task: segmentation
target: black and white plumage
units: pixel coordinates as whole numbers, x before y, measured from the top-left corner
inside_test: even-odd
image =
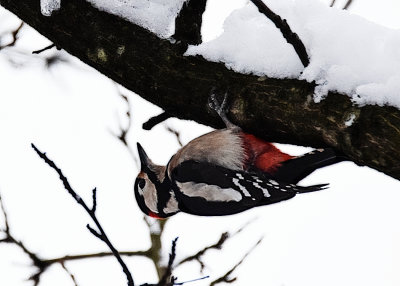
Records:
[[[160,166],[153,163],[138,142],[138,150],[141,163],[141,170],[135,182],[135,195],[139,206],[144,213],[156,218],[165,218],[180,212],[203,216],[215,216],[235,214],[257,206],[272,204],[292,198],[297,194],[322,190],[326,188],[327,184],[308,186],[297,186],[297,182],[319,168],[342,161],[343,157],[339,156],[331,149],[316,150],[299,157],[294,157],[282,152],[271,144],[244,132],[238,127],[229,122],[223,111],[225,100],[221,107],[215,99],[211,97],[211,105],[226,123],[227,128],[210,132],[191,141],[174,155],[166,166]]]

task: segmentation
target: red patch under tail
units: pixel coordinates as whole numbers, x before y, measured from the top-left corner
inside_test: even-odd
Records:
[[[282,152],[276,147],[272,144],[254,136],[253,134],[242,133],[245,151],[247,156],[246,161],[244,168],[247,169],[251,166],[254,166],[261,171],[267,173],[272,174],[280,167],[281,163],[290,159],[295,158],[288,154]]]

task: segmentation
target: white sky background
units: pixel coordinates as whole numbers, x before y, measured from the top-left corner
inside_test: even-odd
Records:
[[[117,132],[119,123],[126,124],[126,104],[118,97],[115,86],[110,80],[65,54],[68,64],[59,64],[46,71],[39,57],[25,57],[17,51],[41,49],[49,42],[26,26],[22,31],[17,48],[0,52],[0,143],[0,191],[6,206],[14,235],[24,241],[30,249],[47,258],[63,255],[107,250],[103,244],[86,230],[85,225],[91,220],[68,195],[53,170],[43,163],[29,146],[32,141],[60,166],[77,192],[90,203],[92,187],[98,187],[98,214],[108,234],[119,250],[145,249],[148,245],[147,231],[135,202],[132,190],[137,168],[122,145],[112,136],[110,131]],[[287,202],[255,209],[231,217],[203,218],[180,214],[169,221],[163,238],[166,245],[178,235],[178,256],[188,255],[208,244],[215,242],[223,231],[237,229],[252,218],[258,218],[247,230],[228,243],[223,252],[212,252],[205,258],[211,267],[204,273],[216,277],[234,264],[261,235],[265,240],[237,271],[239,278],[235,285],[317,286],[322,285],[374,285],[392,286],[400,284],[398,269],[400,265],[400,228],[398,221],[400,214],[400,182],[368,168],[356,166],[352,163],[342,163],[313,173],[303,184],[330,182],[330,188],[322,192],[299,196]],[[210,129],[194,123],[171,119],[149,131],[141,131],[141,124],[161,111],[134,94],[129,93],[134,121],[129,140],[133,148],[138,140],[157,163],[165,163],[178,148],[175,137],[165,130],[165,124],[181,131],[185,143]],[[67,263],[80,285],[125,285],[125,278],[118,264],[111,258]],[[28,259],[15,247],[0,245],[0,285],[31,285],[25,280],[31,272]],[[356,0],[350,11],[392,28],[400,28],[400,3],[396,0],[377,1]],[[209,39],[221,32],[222,23],[221,16],[226,16],[231,12],[224,6],[240,7],[244,0],[210,0],[210,8],[216,9],[213,15],[209,10],[203,30]],[[142,259],[127,259],[137,284],[155,281],[151,264]],[[56,266],[44,275],[41,285],[73,285],[65,273]],[[17,26],[20,22],[4,11],[0,11],[0,32]],[[200,277],[195,265],[174,273],[183,281]],[[302,148],[282,146],[295,155],[306,151]],[[15,59],[26,64],[17,70],[7,59]],[[198,282],[192,285],[206,285],[211,280]]]

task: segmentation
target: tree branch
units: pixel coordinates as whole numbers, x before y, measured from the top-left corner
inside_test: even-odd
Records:
[[[163,40],[146,30],[115,16],[97,10],[85,1],[75,0],[63,1],[61,9],[49,18],[41,15],[38,0],[17,1],[11,0],[0,0],[0,4],[17,15],[60,47],[67,51],[119,83],[178,118],[189,119],[214,127],[222,127],[221,121],[207,108],[207,100],[211,88],[215,87],[225,89],[229,87],[230,110],[228,115],[232,122],[240,126],[248,132],[269,141],[316,147],[329,146],[344,154],[359,165],[366,165],[400,180],[400,127],[400,111],[394,107],[382,106],[354,106],[348,96],[330,92],[326,99],[319,103],[312,102],[315,84],[299,80],[273,79],[245,74],[240,74],[226,68],[225,64],[209,62],[200,57],[185,57],[179,47],[167,40]],[[354,123],[349,127],[344,123],[351,117],[355,117]]]
[[[46,164],[47,164],[56,171],[60,178],[63,183],[64,187],[77,203],[81,205],[90,216],[97,227],[98,231],[95,230],[88,225],[87,227],[91,233],[106,243],[117,260],[121,266],[127,278],[128,286],[134,286],[133,278],[129,270],[118,252],[108,238],[102,227],[95,214],[96,199],[95,192],[93,194],[93,207],[91,210],[82,199],[72,188],[69,183],[67,179],[63,174],[61,170],[57,167],[53,161],[48,158],[46,154],[38,150],[34,144],[31,144],[36,153],[44,160]]]

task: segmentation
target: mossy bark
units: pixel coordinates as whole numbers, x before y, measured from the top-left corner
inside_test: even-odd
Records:
[[[214,127],[221,127],[222,123],[207,107],[207,101],[211,88],[229,92],[230,108],[229,118],[244,129],[258,136],[270,141],[317,147],[330,146],[344,153],[357,164],[370,166],[400,180],[400,111],[393,107],[368,106],[360,107],[354,105],[346,95],[330,93],[326,99],[319,103],[313,101],[314,84],[298,80],[281,80],[236,73],[220,63],[209,62],[200,57],[184,57],[182,45],[159,38],[150,32],[140,27],[115,16],[99,11],[83,0],[74,0],[62,1],[62,7],[49,18],[40,14],[40,0],[0,0],[0,4],[12,12],[60,47],[124,86],[178,118],[189,119]],[[354,117],[354,123],[348,127],[345,122]]]

